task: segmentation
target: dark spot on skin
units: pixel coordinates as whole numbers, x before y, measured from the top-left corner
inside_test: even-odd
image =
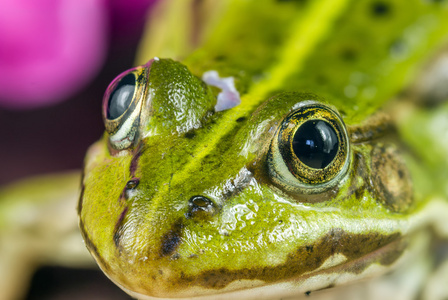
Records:
[[[313,252],[313,246],[311,245],[309,246],[305,246],[307,252]]]
[[[355,188],[355,195],[356,199],[361,199],[363,197],[365,189],[361,188],[357,188],[356,190]]]
[[[113,238],[115,246],[118,248],[120,247],[120,244],[122,233],[123,222],[128,210],[128,207],[125,207],[123,211],[121,213],[118,220],[115,225],[114,233]]]
[[[185,214],[186,218],[191,219],[189,218],[198,219],[207,219],[214,215],[216,212],[216,206],[213,201],[208,198],[204,196],[198,195],[199,196],[194,196],[189,199],[188,207],[189,211]]]
[[[130,164],[130,174],[132,177],[134,176],[138,166],[139,159],[143,152],[143,145],[141,142],[136,148]]]
[[[406,247],[406,243],[401,238],[399,233],[388,235],[383,235],[378,233],[356,234],[351,234],[346,232],[341,229],[334,229],[324,236],[313,245],[313,251],[309,251],[309,246],[303,246],[298,248],[293,252],[289,254],[284,264],[273,267],[265,266],[267,267],[250,268],[234,270],[225,268],[217,269],[212,270],[193,275],[187,275],[178,282],[172,284],[174,289],[176,285],[201,286],[216,289],[222,289],[233,281],[246,279],[251,280],[261,280],[267,283],[295,278],[318,268],[331,256],[337,254],[343,254],[347,259],[347,264],[353,263],[354,264],[341,266],[341,272],[350,272],[358,274],[373,263],[378,263],[386,265],[392,264],[402,253]],[[377,252],[376,256],[371,254]],[[335,272],[333,269],[328,272]]]
[[[391,144],[384,145],[379,143],[374,146],[371,153],[372,160],[371,165],[372,186],[378,200],[389,209],[394,212],[399,212],[404,211],[410,207],[413,202],[413,189],[412,182],[409,171],[399,151]]]
[[[236,122],[242,122],[246,120],[246,117],[241,117],[237,119]]]
[[[166,232],[162,238],[161,242],[160,257],[165,257],[173,254],[174,252],[178,247],[182,241],[182,237],[181,239],[182,233],[183,225],[180,219],[174,223],[171,229]],[[173,255],[172,258],[174,258],[175,259]]]
[[[310,296],[311,292],[312,291],[309,291],[305,292],[306,297],[307,296]]]
[[[382,1],[376,1],[371,4],[371,8],[370,9],[373,16],[377,17],[381,17],[385,16],[389,14],[391,10],[390,4]]]
[[[196,136],[195,132],[190,131],[190,132],[185,133],[184,137],[188,139],[192,139]]]

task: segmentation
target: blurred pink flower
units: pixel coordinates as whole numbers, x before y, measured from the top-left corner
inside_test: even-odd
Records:
[[[127,25],[119,22],[135,19],[143,20],[146,10],[153,0],[14,0],[0,0],[0,106],[15,108],[24,108],[40,106],[64,100],[84,86],[97,74],[105,59],[106,55],[110,30],[113,26],[114,31],[123,26]],[[110,21],[118,20],[112,27]],[[121,8],[128,6],[127,10]],[[131,30],[131,26],[126,27]]]
[[[107,12],[104,8],[104,1],[100,0],[1,0],[0,19],[0,97],[3,105],[13,107],[32,107],[61,100],[78,89],[90,80],[104,60],[107,35]]]

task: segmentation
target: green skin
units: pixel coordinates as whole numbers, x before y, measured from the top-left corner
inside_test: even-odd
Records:
[[[226,3],[227,8],[200,48],[180,63],[168,59],[152,60],[141,69],[132,109],[123,119],[133,118],[134,130],[129,136],[129,145],[117,147],[111,139],[122,126],[113,124],[105,116],[106,134],[87,152],[79,208],[80,228],[88,248],[104,272],[123,289],[137,297],[192,297],[286,284],[297,294],[346,282],[337,278],[342,274],[353,275],[348,281],[393,268],[412,256],[413,248],[426,249],[429,241],[420,235],[430,227],[443,228],[443,216],[448,213],[446,182],[447,151],[435,135],[428,135],[425,126],[432,117],[432,112],[423,113],[412,104],[401,104],[410,112],[404,117],[386,124],[377,112],[415,77],[426,57],[448,37],[443,29],[448,27],[448,9],[442,4],[419,1],[392,1],[384,7],[376,2],[329,0],[320,2],[246,1]],[[291,164],[287,157],[273,155],[284,142],[279,136],[286,117],[308,100],[317,101],[322,109],[333,109],[335,119],[342,118],[340,134],[348,136],[347,161],[321,180],[332,183],[322,188],[322,184],[302,185],[283,177],[290,171],[281,164]],[[206,85],[199,77],[208,70],[217,70],[221,77],[233,77],[242,101],[239,106],[215,113],[216,96],[221,90]],[[443,149],[435,154],[419,142],[423,136],[431,146]],[[211,202],[192,201],[193,196],[206,196]],[[309,279],[322,274],[332,275],[310,283]],[[382,129],[397,126],[398,131]],[[369,135],[379,127],[380,134]],[[439,110],[447,113],[446,105]]]

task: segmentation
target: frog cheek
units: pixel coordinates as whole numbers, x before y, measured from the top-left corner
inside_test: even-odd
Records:
[[[267,159],[269,175],[274,184],[288,192],[295,194],[316,194],[324,192],[334,187],[344,178],[350,164],[350,149],[348,136],[346,128],[339,114],[331,108],[321,103],[313,101],[304,101],[293,111],[285,117],[271,143],[268,153]]]
[[[152,61],[144,66],[135,68],[124,72],[115,78],[108,87],[103,98],[103,120],[105,125],[106,131],[109,135],[109,144],[113,150],[124,150],[135,144],[138,136],[138,130],[143,99],[145,98],[148,73],[149,68]]]
[[[411,207],[414,201],[413,196],[414,195],[412,177],[399,149],[394,144],[388,143],[376,143],[371,150],[371,161],[370,166],[372,174],[371,175],[372,180],[371,181],[376,198],[379,202],[390,210],[397,213],[406,211]]]

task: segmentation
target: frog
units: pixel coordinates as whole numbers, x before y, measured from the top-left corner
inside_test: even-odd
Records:
[[[391,282],[398,287],[396,293],[387,293],[390,299],[404,298],[443,299],[448,274],[447,239],[448,192],[446,188],[448,159],[446,139],[448,112],[446,93],[438,94],[446,85],[439,71],[446,56],[447,1],[364,1],[332,0],[310,1],[199,1],[171,0],[157,3],[137,54],[136,67],[119,75],[106,90],[102,108],[105,133],[87,152],[79,191],[79,173],[51,177],[23,183],[34,191],[49,190],[59,198],[64,199],[56,190],[64,186],[72,201],[79,196],[77,207],[80,231],[89,252],[106,275],[123,290],[138,299],[182,298],[203,299],[312,297],[316,299],[330,295],[343,299],[360,299],[359,295],[349,297],[345,294],[364,286],[373,300],[379,298],[375,292]],[[0,193],[2,212],[17,211],[17,190],[25,190],[21,186]],[[85,258],[71,242],[64,256],[51,256],[68,265],[77,254],[87,265]],[[69,226],[60,231],[61,238],[74,234]],[[7,222],[14,214],[3,213],[2,222]],[[42,192],[39,207],[50,196]],[[44,230],[60,227],[51,225]]]
[[[414,81],[423,82],[416,75],[431,52],[434,58],[447,37],[443,24],[448,11],[445,3],[410,1],[223,1],[221,9],[213,12],[205,22],[213,28],[199,41],[185,41],[173,55],[174,43],[190,35],[186,26],[181,27],[157,49],[141,52],[141,65],[119,75],[106,90],[103,103],[104,136],[87,152],[78,211],[80,229],[88,249],[106,275],[121,288],[137,299],[180,298],[272,298],[293,297],[382,275],[409,265],[419,265],[420,283],[412,290],[420,294],[432,259],[430,253],[434,240],[446,240],[448,207],[446,185],[446,145],[435,158],[420,142],[426,136],[432,141],[424,144],[438,147],[437,137],[445,131],[443,126],[429,138],[426,122],[434,112],[411,97],[430,98]],[[150,28],[160,29],[185,20],[164,15],[165,19],[157,18]],[[180,2],[165,4],[165,13],[174,15]],[[148,44],[157,46],[158,32],[150,31]],[[434,106],[446,113],[445,98]],[[178,60],[165,59],[164,55],[178,56]]]
[[[195,41],[185,40],[190,34],[181,17],[169,17],[184,10],[175,10],[180,1],[161,4],[167,14],[154,20],[146,42],[157,49],[141,52],[141,65],[119,75],[105,91],[102,110],[106,132],[87,152],[78,211],[80,228],[87,247],[104,273],[124,291],[139,299],[208,298],[275,299],[300,296],[382,275],[414,265],[420,265],[418,271],[405,271],[400,274],[417,274],[415,287],[399,290],[406,300],[420,294],[434,300],[432,292],[422,292],[431,262],[431,248],[435,240],[446,241],[448,208],[446,185],[446,146],[442,146],[438,163],[429,163],[422,139],[425,135],[424,117],[416,116],[428,106],[412,98],[429,99],[429,93],[414,83],[430,53],[436,57],[447,37],[445,20],[448,13],[446,3],[431,1],[330,1],[226,1],[203,22],[213,28]],[[171,37],[160,37],[156,31],[171,26],[180,29]],[[441,126],[427,144],[438,148],[437,136],[446,135],[446,127]],[[446,113],[446,97],[432,103]],[[173,55],[174,44],[183,38],[184,42]],[[436,59],[426,69],[434,69],[441,61]],[[430,78],[433,72],[427,71],[423,76]]]

